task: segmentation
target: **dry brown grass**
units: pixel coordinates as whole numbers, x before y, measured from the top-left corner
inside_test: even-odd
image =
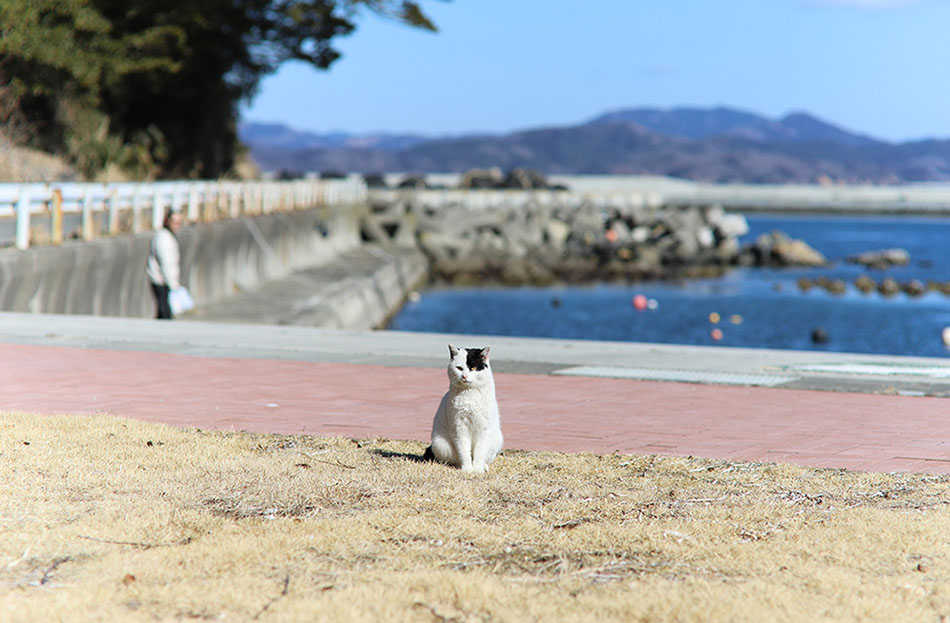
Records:
[[[1,414],[0,427],[0,619],[13,621],[154,620],[483,622],[492,621],[940,621],[950,613],[950,478],[933,476],[868,474],[767,464],[739,464],[696,459],[506,451],[486,476],[468,476],[448,467],[412,460],[424,450],[423,443],[291,437],[184,430],[117,419]]]

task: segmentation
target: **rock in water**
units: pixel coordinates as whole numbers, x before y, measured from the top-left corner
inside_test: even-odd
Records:
[[[909,252],[904,249],[898,248],[891,248],[882,250],[870,251],[849,257],[848,261],[852,263],[861,264],[869,268],[876,268],[881,269],[896,265],[907,265],[910,261],[910,257]]]

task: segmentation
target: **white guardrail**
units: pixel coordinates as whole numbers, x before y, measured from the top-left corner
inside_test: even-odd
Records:
[[[15,219],[13,242],[18,249],[27,250],[38,224],[45,231],[48,223],[48,239],[50,244],[59,244],[64,238],[64,217],[78,222],[78,236],[87,241],[101,235],[115,235],[121,233],[138,233],[150,226],[153,230],[160,229],[167,208],[181,210],[187,222],[208,222],[221,219],[330,205],[365,203],[368,195],[366,185],[360,179],[247,182],[211,181],[178,181],[139,183],[0,183],[0,222]]]

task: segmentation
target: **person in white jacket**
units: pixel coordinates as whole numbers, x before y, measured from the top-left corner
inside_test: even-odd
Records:
[[[151,284],[157,307],[156,318],[161,319],[172,319],[173,315],[169,301],[169,292],[174,289],[180,287],[180,249],[177,235],[182,223],[182,215],[180,211],[168,210],[163,221],[163,228],[154,235],[151,241],[146,268],[146,274]]]

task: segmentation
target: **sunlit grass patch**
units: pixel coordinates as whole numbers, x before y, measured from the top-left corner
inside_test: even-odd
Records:
[[[950,477],[875,474],[699,459],[506,451],[482,477],[418,460],[426,445],[420,442],[336,439],[185,430],[118,419],[0,414],[0,620],[126,620],[525,621],[529,620],[936,621],[950,613]]]

